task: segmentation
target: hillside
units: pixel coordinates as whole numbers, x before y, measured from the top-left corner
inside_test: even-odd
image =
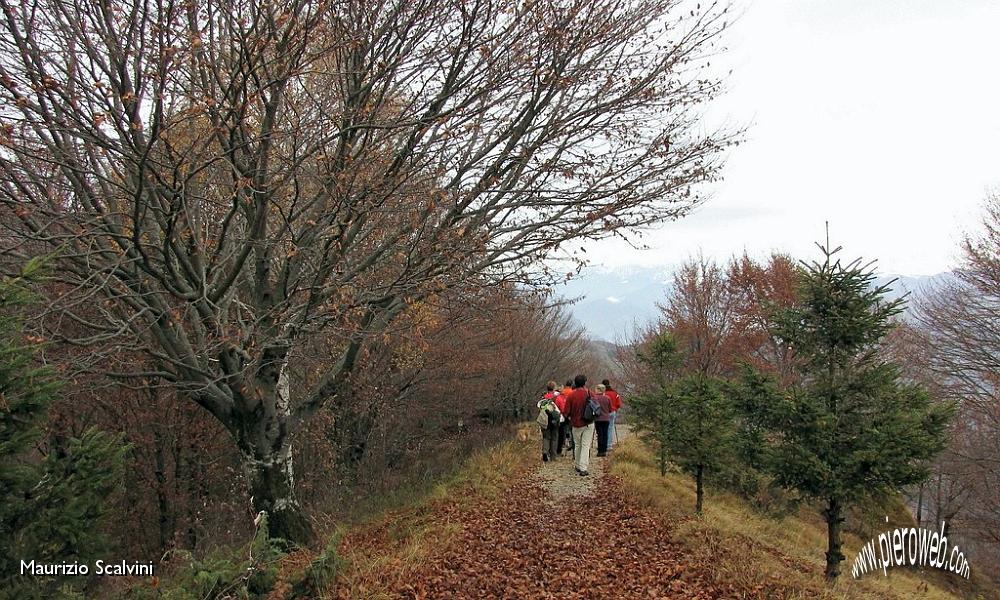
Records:
[[[936,571],[892,570],[851,579],[849,565],[833,587],[823,580],[824,525],[807,509],[781,517],[763,515],[739,498],[710,488],[704,517],[694,517],[691,480],[674,472],[661,477],[649,450],[622,425],[623,441],[608,458],[591,458],[591,477],[577,477],[569,455],[544,464],[537,461],[537,431],[525,424],[516,439],[477,451],[452,475],[427,487],[426,491],[328,533],[330,541],[322,552],[304,551],[227,569],[201,564],[168,577],[157,597],[211,597],[223,590],[249,590],[252,596],[277,600],[299,598],[509,598],[579,597],[620,598],[744,598],[907,599],[998,598],[975,574],[970,582]],[[851,562],[862,541],[856,534],[848,534],[845,551]],[[893,512],[891,526],[908,519]]]
[[[711,581],[728,583],[738,588],[741,598],[1000,598],[991,584],[974,572],[970,581],[936,569],[889,568],[886,576],[879,570],[852,579],[851,566],[862,544],[885,530],[914,525],[910,515],[898,502],[887,508],[870,507],[854,511],[845,524],[844,562],[841,575],[834,586],[829,586],[823,576],[827,529],[817,510],[804,505],[785,514],[780,511],[767,514],[734,494],[709,488],[706,495],[704,516],[697,518],[693,513],[695,495],[691,478],[672,471],[661,477],[652,454],[644,444],[632,438],[617,451],[611,470],[633,501],[654,511],[671,528],[674,541],[683,546],[694,562],[709,566]],[[886,513],[889,521],[884,523],[879,517]]]
[[[622,341],[630,335],[635,324],[643,324],[655,318],[658,313],[656,303],[661,301],[669,287],[671,272],[670,268],[627,267],[614,269],[591,267],[579,276],[556,289],[556,294],[572,302],[571,311],[574,317],[584,328],[590,337],[612,342]]]

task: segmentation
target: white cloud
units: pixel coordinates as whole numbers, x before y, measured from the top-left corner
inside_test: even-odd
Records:
[[[616,304],[621,302],[621,300],[615,297],[611,296],[610,296],[605,299],[608,303]]]

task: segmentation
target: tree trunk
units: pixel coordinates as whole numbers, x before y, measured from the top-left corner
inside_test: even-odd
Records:
[[[666,476],[667,470],[667,456],[666,443],[661,440],[660,447],[659,457],[659,461],[660,472],[661,476]]]
[[[303,514],[295,494],[293,468],[290,443],[285,442],[274,448],[263,448],[242,452],[243,466],[248,478],[252,508],[256,514],[267,512],[268,533],[270,537],[282,539],[292,543],[305,544],[313,540],[314,533],[309,522]]]
[[[172,518],[172,513],[167,495],[166,462],[163,435],[159,424],[154,424],[153,433],[155,467],[156,493],[158,513],[158,552],[163,553],[169,546],[173,535]]]
[[[291,543],[304,545],[314,540],[314,532],[296,497],[291,442],[291,422],[288,398],[290,392],[286,369],[282,365],[276,374],[270,369],[262,369],[261,378],[270,380],[273,385],[263,385],[258,388],[262,401],[250,413],[238,416],[234,433],[251,494],[251,506],[256,516],[266,511],[269,536]]]
[[[177,499],[184,498],[185,512],[185,518],[180,518],[181,522],[186,524],[182,541],[186,548],[192,551],[196,551],[198,540],[197,530],[194,525],[198,521],[197,504],[194,495],[191,491],[191,483],[195,477],[192,465],[194,458],[188,455],[184,445],[175,437],[173,450],[174,462],[174,494]]]
[[[188,530],[187,535],[194,549],[205,532],[205,521],[210,510],[209,501],[208,479],[205,472],[205,464],[198,459],[200,452],[196,437],[190,436],[188,440],[187,454],[189,458],[187,494],[191,508],[189,512],[190,516],[187,523]]]
[[[842,507],[838,498],[828,498],[828,506],[824,513],[828,527],[828,549],[825,556],[827,560],[825,574],[828,580],[832,581],[836,579],[840,572],[840,564],[845,558],[841,550],[841,524],[844,520],[842,513]]]
[[[696,514],[702,514],[704,492],[703,485],[704,465],[699,464],[696,469]]]
[[[916,514],[916,523],[918,528],[922,527],[923,500],[924,490],[924,483],[921,483],[919,487],[917,503]]]

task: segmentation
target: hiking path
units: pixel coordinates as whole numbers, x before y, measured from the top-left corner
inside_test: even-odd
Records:
[[[398,593],[403,598],[603,598],[718,598],[722,595],[706,582],[702,569],[687,563],[680,547],[671,541],[669,525],[627,498],[619,482],[607,472],[614,450],[606,457],[591,456],[589,477],[579,476],[575,472],[571,453],[545,463],[541,462],[526,477],[512,483],[506,493],[484,505],[463,522],[456,538],[429,558]],[[617,426],[623,439],[629,434],[627,425]]]

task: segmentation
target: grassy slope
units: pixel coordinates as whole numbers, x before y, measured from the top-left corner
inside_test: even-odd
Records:
[[[987,587],[962,582],[955,576],[932,569],[924,572],[900,568],[890,569],[886,578],[880,571],[853,580],[850,570],[862,540],[853,534],[846,534],[842,575],[833,587],[827,585],[822,574],[825,563],[826,529],[818,513],[804,509],[795,515],[779,519],[760,515],[735,495],[707,490],[704,515],[699,520],[693,513],[695,501],[693,483],[689,477],[674,472],[661,477],[653,455],[641,441],[633,437],[615,449],[612,473],[620,478],[629,495],[638,502],[660,512],[672,528],[674,538],[692,553],[694,559],[709,566],[718,580],[736,584],[748,597],[785,598],[918,598],[937,599],[967,597],[997,597],[979,594]]]
[[[898,568],[890,570],[888,578],[873,572],[856,581],[850,577],[850,564],[862,542],[856,535],[846,535],[844,573],[835,587],[829,587],[822,577],[826,529],[817,513],[804,510],[798,515],[777,519],[761,515],[736,496],[708,489],[704,518],[693,516],[694,490],[689,477],[673,473],[661,478],[651,452],[634,437],[617,446],[610,472],[619,478],[629,497],[659,513],[670,528],[672,537],[719,582],[735,585],[748,598],[921,598],[934,599],[976,597],[976,589],[952,576],[933,570],[922,573]],[[501,495],[511,482],[523,476],[537,459],[534,426],[525,426],[518,438],[471,454],[452,474],[435,482],[414,483],[373,505],[361,503],[347,511],[357,515],[327,533],[328,544],[322,551],[304,550],[278,558],[276,580],[259,596],[272,600],[303,598],[390,598],[432,552],[449,542],[479,504]],[[129,598],[201,598],[188,581],[177,578],[159,593],[129,594]],[[983,593],[982,598],[1000,598]],[[246,548],[235,555],[247,555]]]
[[[450,476],[408,499],[396,498],[397,508],[349,526],[342,534],[339,554],[344,563],[331,590],[330,597],[363,598],[391,598],[390,592],[406,581],[409,574],[427,555],[448,542],[460,526],[459,522],[480,502],[493,499],[502,493],[512,479],[523,475],[533,463],[535,443],[527,442],[523,434],[514,440],[474,453]]]

